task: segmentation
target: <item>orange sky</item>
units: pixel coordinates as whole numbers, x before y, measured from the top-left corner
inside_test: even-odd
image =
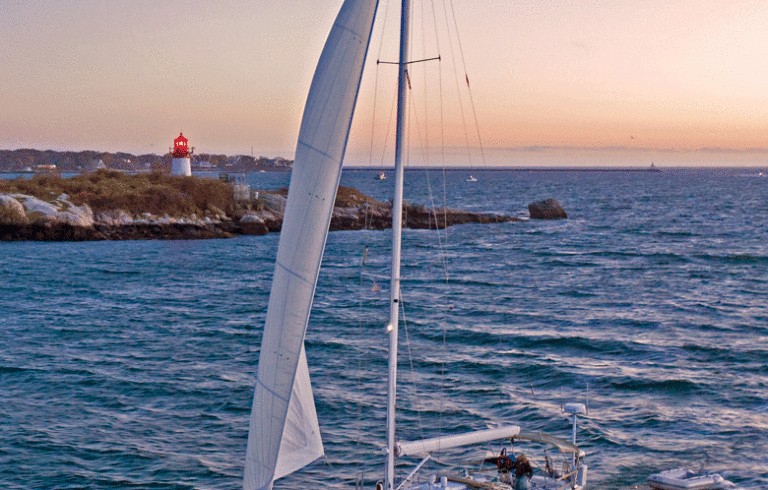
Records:
[[[92,0],[65,2],[31,0],[5,2],[0,15],[0,147],[164,153],[181,129],[199,152],[244,154],[293,156],[303,104],[319,52],[342,0],[293,0],[285,2],[226,0],[214,3],[194,0],[172,3],[143,0],[105,3]],[[768,148],[768,64],[764,53],[768,32],[768,10],[762,0],[538,0],[502,1],[453,0],[483,145],[491,147],[552,146],[688,149],[715,147],[734,149]],[[369,145],[371,103],[363,102],[375,79],[371,69],[366,74],[350,149],[356,151]],[[455,126],[446,134],[450,145],[463,145],[465,129]],[[394,26],[396,11],[386,13],[383,1],[378,19]],[[380,47],[374,43],[369,59],[376,60]],[[380,84],[388,77],[380,69]]]

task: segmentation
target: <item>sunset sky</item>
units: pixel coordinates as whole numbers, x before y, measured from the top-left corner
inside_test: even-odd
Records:
[[[0,4],[0,149],[30,148],[79,151],[86,150],[164,153],[181,130],[199,152],[237,154],[293,157],[303,107],[315,64],[342,0],[100,1],[3,0]],[[490,148],[541,146],[608,147],[675,150],[718,148],[741,150],[768,148],[768,10],[764,0],[453,0],[482,143]],[[365,127],[372,106],[362,100],[376,79],[366,71],[355,127]],[[366,137],[352,135],[350,151],[366,146]],[[448,134],[449,144],[462,145],[461,130]],[[382,1],[377,20],[383,21],[387,4]],[[369,61],[377,59],[379,47],[373,44]],[[395,3],[386,15],[391,24]]]

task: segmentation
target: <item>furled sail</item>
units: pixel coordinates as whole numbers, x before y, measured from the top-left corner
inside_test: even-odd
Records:
[[[315,460],[323,454],[303,343],[335,198],[341,173],[341,168],[377,6],[379,0],[345,0],[328,37],[312,81],[302,120],[281,233],[261,349],[249,433],[244,476],[244,489],[269,489],[275,479],[288,474]]]

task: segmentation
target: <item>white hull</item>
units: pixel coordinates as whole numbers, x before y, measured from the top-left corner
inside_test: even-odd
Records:
[[[686,468],[678,468],[650,475],[647,480],[648,485],[653,489],[662,490],[696,490],[721,489],[733,487],[732,483],[726,480],[720,475],[715,473],[707,474],[696,473]]]
[[[427,455],[396,489],[401,490],[430,490],[442,488],[456,490],[478,489],[513,490],[517,488],[513,459],[525,454],[535,457],[530,461],[533,475],[527,483],[528,490],[580,490],[587,487],[588,467],[583,460],[584,452],[568,441],[544,433],[520,431],[515,425],[501,428],[484,430],[476,432],[414,442],[402,442],[396,447],[398,457],[421,453]],[[445,454],[432,454],[468,444],[475,444],[485,448],[505,446],[510,440],[514,442],[497,453],[486,457],[475,463],[468,464],[466,456],[460,459],[464,462],[451,469],[446,469]],[[439,460],[440,464],[430,464],[433,460]],[[495,439],[499,442],[487,445]],[[483,440],[487,444],[479,444]]]
[[[409,486],[402,487],[400,490],[438,490],[442,489],[457,490],[483,489],[502,490],[516,490],[516,483],[513,477],[506,481],[501,481],[498,475],[490,474],[484,477],[476,475],[472,478],[457,476],[433,475],[433,481]],[[528,490],[563,490],[564,487],[570,490],[584,490],[585,486],[577,484],[572,486],[561,480],[539,476],[534,476],[530,481],[528,485]]]

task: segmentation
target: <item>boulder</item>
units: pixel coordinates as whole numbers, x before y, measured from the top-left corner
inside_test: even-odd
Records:
[[[29,221],[23,206],[19,201],[8,195],[0,195],[0,224],[9,225],[27,225]]]
[[[58,214],[58,209],[51,204],[31,196],[16,194],[12,196],[16,199],[23,205],[30,223],[35,224],[42,224],[49,221],[49,217]]]
[[[273,193],[264,193],[260,198],[264,204],[264,210],[277,216],[281,219],[283,217],[287,201],[287,198],[281,195]]]
[[[95,223],[112,226],[117,226],[132,225],[134,222],[133,218],[127,211],[120,209],[113,209],[102,211],[96,214],[95,219]]]
[[[94,223],[94,214],[91,208],[86,203],[81,206],[76,206],[69,204],[69,206],[64,206],[58,214],[57,219],[61,222],[69,224],[78,227],[93,227]]]
[[[342,208],[338,207],[334,207],[332,211],[332,218],[340,218],[359,219],[360,215],[360,210],[356,207],[344,207]]]
[[[566,219],[567,215],[565,211],[557,200],[553,198],[550,198],[542,201],[531,203],[528,206],[531,219]]]
[[[31,224],[50,225],[61,223],[78,227],[92,227],[94,224],[94,217],[93,212],[87,204],[80,206],[73,205],[66,194],[61,195],[51,202],[47,202],[31,196],[19,194],[15,194],[11,196],[21,203]]]
[[[262,219],[255,215],[249,214],[242,217],[239,221],[240,228],[243,234],[248,235],[264,235],[268,234],[270,230]]]
[[[208,212],[214,216],[216,218],[220,220],[222,219],[226,219],[227,216],[225,211],[221,210],[220,208],[212,204],[208,204],[208,209],[207,207]]]

